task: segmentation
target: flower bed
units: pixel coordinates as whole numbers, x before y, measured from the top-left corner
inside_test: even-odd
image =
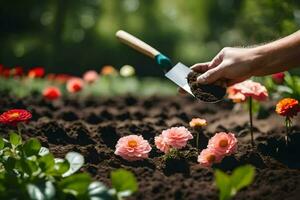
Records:
[[[179,97],[164,97],[136,98],[128,96],[104,99],[90,98],[78,100],[74,97],[63,98],[54,102],[45,100],[41,97],[27,97],[23,99],[17,99],[2,93],[0,101],[1,113],[13,108],[23,108],[32,112],[32,119],[22,128],[22,134],[24,141],[34,137],[38,138],[43,146],[48,148],[57,157],[64,158],[67,153],[71,151],[79,152],[84,156],[86,164],[82,170],[90,173],[94,179],[111,186],[109,175],[111,171],[121,168],[127,169],[135,174],[139,184],[139,190],[130,199],[218,199],[218,191],[214,181],[214,169],[218,168],[224,171],[230,171],[241,165],[250,164],[254,166],[256,173],[254,181],[250,186],[237,193],[235,199],[299,199],[300,183],[300,117],[293,118],[293,125],[290,129],[290,142],[286,145],[285,135],[286,131],[281,117],[276,114],[274,107],[276,103],[264,102],[265,111],[253,116],[253,129],[255,147],[251,147],[251,138],[247,126],[249,119],[248,113],[242,110],[233,110],[233,104],[226,102],[221,102],[217,104],[204,104],[194,99]],[[190,128],[189,123],[194,117],[200,117],[207,120],[207,126],[202,128],[203,134],[199,134],[199,146],[201,150],[208,147],[208,140],[214,136],[216,132],[230,132],[235,133],[238,141],[238,148],[235,154],[223,158],[222,162],[216,164],[211,168],[204,167],[197,162],[199,153],[196,148],[195,140],[190,140],[187,146],[179,151],[185,156],[164,161],[164,153],[156,148],[154,138],[170,127],[178,127],[183,126],[189,129],[194,138],[196,138],[196,129]],[[116,147],[119,138],[133,134],[140,135],[149,142],[152,149],[149,153],[149,159],[134,161],[126,161],[119,156],[115,155]],[[6,134],[11,127],[0,124],[1,136],[7,138]]]

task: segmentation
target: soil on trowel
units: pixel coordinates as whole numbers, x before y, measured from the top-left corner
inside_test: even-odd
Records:
[[[194,72],[190,72],[187,78],[192,92],[195,96],[197,98],[205,102],[212,102],[210,103],[216,102],[222,100],[226,93],[226,88],[216,85],[212,84],[206,85],[200,84],[197,82],[197,78],[200,74],[201,73]]]

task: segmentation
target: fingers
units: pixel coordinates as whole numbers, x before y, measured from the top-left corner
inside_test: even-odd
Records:
[[[209,66],[210,62],[206,62],[204,63],[198,63],[192,66],[191,69],[196,72],[201,73],[202,73],[206,72],[209,68]]]
[[[222,67],[224,55],[224,51],[222,50],[215,56],[211,62],[202,63],[192,66],[192,68],[194,71],[204,73],[197,78],[199,79],[197,79],[200,84],[209,84],[213,83],[219,79],[222,78],[222,72],[223,67]]]
[[[222,73],[223,71],[221,66],[217,66],[219,67],[213,68],[207,71],[203,74],[198,77],[197,79],[198,83],[203,84],[209,84],[213,83],[219,79],[222,78]]]
[[[223,50],[221,51],[213,58],[208,67],[209,69],[217,67],[218,65],[222,63],[224,55],[224,51]]]

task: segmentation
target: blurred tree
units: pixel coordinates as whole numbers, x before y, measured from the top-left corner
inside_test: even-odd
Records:
[[[136,66],[138,75],[147,75],[158,76],[162,75],[161,70],[155,66],[153,61],[121,44],[117,41],[114,35],[118,29],[123,29],[136,35],[172,58],[174,62],[181,61],[189,65],[194,63],[210,60],[223,46],[249,45],[272,40],[291,33],[299,29],[300,21],[299,0],[212,0],[208,1],[204,0],[96,0],[51,0],[43,1],[1,0],[0,5],[0,62],[7,66],[21,65],[27,68],[38,65],[46,66],[47,71],[69,73],[78,75],[89,69],[99,70],[103,65],[110,64],[118,68],[125,64]]]

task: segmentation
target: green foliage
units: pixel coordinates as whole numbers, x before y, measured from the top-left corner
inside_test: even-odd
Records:
[[[25,142],[25,144],[23,146],[24,153],[29,157],[29,156],[36,155],[38,154],[41,148],[41,144],[40,143],[37,139],[33,138]]]
[[[223,46],[234,46],[253,45],[258,43],[270,41],[299,30],[299,1],[295,0],[208,0],[178,0],[174,1],[166,0],[95,0],[89,1],[21,1],[16,5],[11,1],[0,1],[0,21],[2,29],[0,40],[1,45],[0,54],[1,62],[8,66],[18,64],[29,66],[40,64],[45,65],[48,71],[80,74],[91,68],[96,68],[108,64],[121,67],[126,62],[138,67],[138,72],[142,75],[160,75],[160,69],[153,67],[153,61],[135,52],[116,41],[114,34],[119,28],[132,32],[175,60],[181,60],[190,65],[196,62],[202,62],[210,60]]]
[[[13,147],[15,147],[19,146],[22,142],[21,136],[20,136],[16,133],[13,132],[9,134],[9,140]]]
[[[263,78],[260,78],[258,81],[262,82],[266,87],[269,93],[271,99],[277,100],[281,99],[285,97],[295,98],[296,99],[300,99],[300,77],[296,75],[292,75],[288,72],[285,72],[285,75],[284,80],[282,84],[277,84],[272,80],[271,76],[267,76]]]
[[[65,177],[69,176],[73,174],[77,171],[83,166],[84,162],[84,158],[81,154],[74,152],[70,152],[66,154],[66,159],[70,165],[69,168],[69,170],[65,172],[62,176]]]
[[[300,99],[300,77],[298,76],[292,76],[291,74],[287,73],[286,74],[284,79],[285,83],[285,87],[284,89],[282,88],[278,91],[281,92],[284,96],[288,97],[292,97],[298,99]],[[279,87],[278,89],[280,89]]]
[[[255,174],[255,170],[253,166],[249,165],[247,165],[236,168],[231,175],[227,175],[227,174],[217,169],[215,172],[215,181],[217,186],[219,190],[219,199],[222,200],[228,200],[235,196],[238,191],[245,187],[246,187],[252,183],[254,179]]]
[[[129,94],[134,95],[141,96],[162,95],[166,96],[171,95],[177,95],[176,85],[168,80],[163,80],[155,78],[147,78],[139,79],[135,76],[129,77],[122,77],[117,75],[115,76],[101,76],[95,83],[91,84],[87,84],[84,88],[79,94],[81,96],[102,96],[106,97],[113,96]],[[69,94],[66,90],[65,84],[54,83],[46,79],[38,79],[40,78],[33,79],[23,78],[19,79],[13,78],[4,78],[0,76],[0,90],[8,93],[13,96],[22,97],[30,96],[34,93],[42,94],[43,89],[47,86],[54,85],[58,87],[62,92],[65,96]]]
[[[117,199],[122,199],[122,197],[126,197],[137,191],[138,187],[136,179],[133,173],[125,170],[124,169],[121,169],[111,172],[111,177],[112,185],[115,190],[116,196],[119,198]]]
[[[122,169],[112,172],[112,185],[116,188],[109,189],[100,182],[93,181],[90,175],[86,173],[79,173],[78,170],[84,165],[84,159],[81,154],[74,152],[70,152],[66,154],[65,159],[56,158],[51,154],[47,148],[41,146],[40,142],[34,138],[30,139],[23,143],[21,136],[15,133],[9,133],[9,141],[0,137],[0,199],[29,199],[33,200],[76,199],[84,200],[88,199],[95,200],[112,200],[130,195],[137,190],[137,184],[134,176],[132,173]]]

